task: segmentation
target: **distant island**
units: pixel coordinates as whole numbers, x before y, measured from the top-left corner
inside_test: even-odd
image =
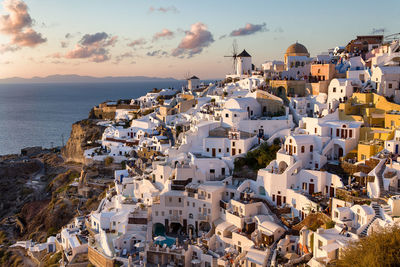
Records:
[[[171,77],[165,78],[156,77],[138,76],[119,76],[115,77],[111,76],[103,77],[83,76],[77,75],[71,74],[73,75],[52,75],[44,77],[38,77],[26,78],[16,77],[6,78],[0,79],[0,84],[23,83],[104,83],[127,82],[136,82],[159,81],[177,81],[177,79]]]

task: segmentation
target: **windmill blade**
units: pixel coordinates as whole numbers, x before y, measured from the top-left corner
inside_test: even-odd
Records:
[[[238,53],[238,47],[236,39],[234,39],[232,44],[233,52],[234,53],[232,53],[235,58],[236,58],[236,57]]]

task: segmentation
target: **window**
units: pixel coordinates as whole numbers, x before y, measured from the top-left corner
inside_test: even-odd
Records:
[[[232,142],[232,146],[235,147],[235,142]]]
[[[165,212],[163,211],[162,210],[161,214],[164,218],[165,215]]]
[[[310,152],[313,152],[313,145],[311,145],[310,148]]]
[[[229,148],[228,149],[227,147],[226,152],[229,153]]]
[[[181,203],[182,199],[180,198],[178,198],[178,202]]]
[[[336,129],[336,136],[339,137],[340,135],[340,129]]]
[[[218,151],[220,154],[222,152],[221,148],[219,148]]]
[[[211,194],[208,194],[208,199],[212,198],[211,197]]]
[[[169,210],[169,214],[171,215],[172,214],[172,210]]]
[[[336,92],[336,87],[333,87],[333,92]]]
[[[296,146],[294,146],[294,147],[293,150],[294,148],[294,153],[296,153]]]
[[[182,210],[179,210],[179,215],[182,215]]]
[[[190,219],[193,219],[193,214],[190,213],[189,216]]]
[[[169,202],[172,202],[172,197],[169,197]]]
[[[158,211],[155,211],[155,216],[158,216]]]
[[[206,151],[209,152],[209,148],[207,148]]]
[[[320,240],[318,240],[318,250],[319,248],[320,250],[323,245],[322,241]]]
[[[226,118],[229,118],[229,114],[227,112],[225,115]]]
[[[392,88],[392,84],[390,82],[388,85],[389,90],[390,89]]]
[[[305,147],[303,146],[301,146],[301,153],[305,153]]]
[[[215,169],[210,169],[210,174],[214,174],[215,173]]]
[[[195,207],[195,202],[194,203],[193,201],[192,206]]]
[[[241,154],[241,149],[237,150],[239,151],[239,154]]]
[[[187,206],[190,206],[189,200],[187,203]]]
[[[349,130],[349,138],[352,138],[352,130]]]

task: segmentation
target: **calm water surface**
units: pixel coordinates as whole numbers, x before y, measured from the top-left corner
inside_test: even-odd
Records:
[[[180,89],[185,81],[158,81],[153,82],[112,83],[62,84],[0,84],[0,155],[15,153],[19,153],[21,148],[32,146],[41,146],[45,147],[58,146],[62,145],[62,135],[64,135],[64,143],[68,139],[71,129],[71,125],[76,121],[86,118],[91,108],[96,105],[107,100],[130,99],[142,96],[153,88],[166,88],[171,87]]]

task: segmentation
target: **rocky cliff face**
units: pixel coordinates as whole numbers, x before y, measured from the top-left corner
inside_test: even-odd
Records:
[[[86,119],[86,120],[79,121],[73,124],[71,132],[70,137],[66,145],[62,150],[62,155],[67,162],[70,161],[81,163],[84,163],[84,158],[83,154],[85,150],[91,148],[95,142],[100,139],[105,129],[105,127],[97,125],[97,120]]]

